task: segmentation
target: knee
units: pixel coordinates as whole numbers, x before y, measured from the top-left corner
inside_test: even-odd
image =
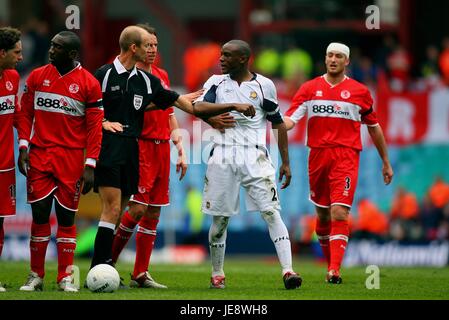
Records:
[[[272,209],[269,210],[261,211],[261,215],[264,220],[269,224],[274,222],[278,219],[280,218],[280,214],[278,210]]]
[[[331,207],[331,214],[332,220],[343,221],[348,220],[349,210],[349,208],[348,207],[340,206],[336,205]]]
[[[143,205],[137,204],[132,204],[129,209],[128,212],[132,218],[136,221],[139,221],[145,214],[146,216],[147,207]]]

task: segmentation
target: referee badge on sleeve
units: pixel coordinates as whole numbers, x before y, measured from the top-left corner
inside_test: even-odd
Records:
[[[135,93],[133,103],[136,110],[139,110],[141,107],[143,103],[143,96],[139,95],[136,95]]]

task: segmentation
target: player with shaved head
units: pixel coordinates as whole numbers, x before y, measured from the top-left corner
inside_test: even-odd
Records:
[[[219,131],[211,139],[214,143],[208,163],[203,194],[202,211],[213,217],[209,232],[209,241],[212,269],[210,288],[223,289],[225,285],[224,261],[228,223],[231,217],[239,213],[239,199],[240,185],[245,188],[247,195],[247,211],[259,211],[267,224],[270,236],[274,244],[281,266],[284,285],[286,289],[295,289],[301,285],[302,280],[298,274],[293,271],[292,264],[291,244],[288,231],[280,215],[281,209],[276,183],[275,170],[266,148],[266,132],[267,120],[272,123],[272,127],[277,133],[279,150],[283,161],[279,171],[279,180],[285,179],[281,188],[286,188],[290,183],[291,178],[286,127],[279,111],[276,88],[270,79],[250,71],[248,64],[251,54],[250,46],[242,40],[231,40],[223,45],[220,60],[222,75],[212,75],[204,85],[204,94],[195,102],[195,106],[211,108],[229,103],[251,103],[256,111],[255,116],[251,117],[231,112],[236,122],[235,127]]]
[[[73,282],[70,268],[73,264],[74,253],[76,246],[76,227],[74,222],[81,194],[86,194],[93,187],[94,171],[101,147],[103,110],[101,92],[98,81],[76,61],[80,46],[80,39],[74,32],[63,31],[53,37],[49,51],[49,64],[33,70],[27,80],[25,90],[21,101],[22,109],[20,113],[18,130],[20,142],[19,169],[27,178],[28,201],[31,205],[33,220],[31,228],[30,251],[30,271],[27,281],[19,290],[26,291],[39,291],[43,289],[44,268],[46,252],[51,235],[49,219],[52,207],[54,202],[58,226],[56,236],[58,259],[57,285],[60,290],[67,292],[77,292],[78,288]]]

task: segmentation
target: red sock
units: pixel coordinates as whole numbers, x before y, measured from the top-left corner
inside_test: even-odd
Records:
[[[147,271],[149,264],[151,255],[156,237],[156,230],[159,219],[151,219],[144,217],[140,221],[136,236],[136,256],[133,277],[136,277],[140,274]]]
[[[115,264],[120,254],[132,235],[135,227],[137,223],[129,213],[130,212],[126,211],[123,216],[120,224],[114,237],[112,248],[112,262]]]
[[[348,241],[349,231],[348,221],[335,220],[331,222],[332,228],[330,238],[330,263],[329,270],[334,270],[339,272]]]
[[[57,280],[58,284],[64,277],[71,275],[71,269],[68,271],[68,267],[73,265],[74,254],[76,247],[76,226],[74,225],[69,227],[58,226],[56,238],[57,245],[58,259],[58,271]]]
[[[331,231],[331,221],[324,223],[319,219],[317,217],[316,222],[316,224],[315,231],[318,237],[318,240],[322,250],[324,256],[327,262],[328,268],[330,264],[330,254],[329,239]]]
[[[31,229],[30,250],[30,259],[31,271],[37,273],[39,277],[43,278],[45,274],[45,259],[47,247],[50,240],[51,230],[50,223],[40,224],[35,224],[33,221]]]
[[[4,241],[4,234],[3,223],[0,228],[0,255],[1,257]]]

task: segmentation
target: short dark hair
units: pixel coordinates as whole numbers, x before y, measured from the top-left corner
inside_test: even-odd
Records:
[[[251,49],[248,43],[242,40],[235,39],[227,42],[226,44],[232,44],[237,46],[240,54],[247,57],[249,59],[251,55]]]
[[[2,27],[4,28],[0,28],[0,49],[9,50],[14,48],[15,44],[19,41],[20,41],[21,33],[19,30],[11,27]]]
[[[79,52],[81,47],[81,42],[79,36],[75,33],[71,31],[62,31],[57,34],[58,35],[66,39],[66,43],[65,48],[70,51],[71,50],[75,50]]]
[[[147,23],[142,23],[135,25],[143,29],[149,33],[150,34],[157,36],[156,29]]]

